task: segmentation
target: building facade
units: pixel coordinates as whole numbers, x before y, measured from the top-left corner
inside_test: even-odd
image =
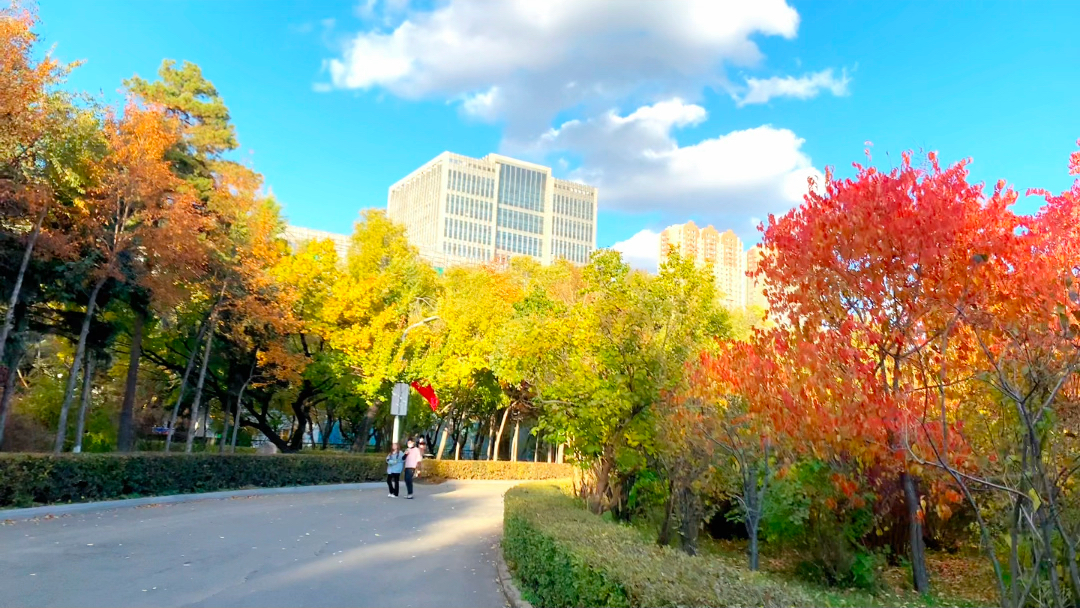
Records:
[[[405,226],[408,239],[419,251],[421,256],[437,267],[471,263],[505,262],[511,257],[522,255],[534,258],[545,264],[560,258],[584,265],[596,247],[597,189],[586,185],[553,178],[551,168],[491,153],[480,159],[444,152],[389,188],[388,217]]]
[[[330,239],[334,244],[339,260],[343,262],[347,259],[350,237],[346,235],[290,225],[287,225],[283,235],[286,241],[295,252],[304,242]]]
[[[762,247],[755,245],[746,252],[747,262],[747,306],[752,306],[767,310],[768,308],[768,302],[764,294],[764,282],[762,278],[758,277],[754,277],[764,256],[764,251]]]
[[[711,268],[714,273],[722,304],[729,309],[743,308],[747,306],[748,283],[747,268],[748,259],[741,240],[731,229],[721,233],[711,225],[700,229],[693,221],[687,223],[670,226],[662,231],[660,237],[660,264],[664,263],[672,252],[678,251],[681,256],[693,259],[698,266]]]

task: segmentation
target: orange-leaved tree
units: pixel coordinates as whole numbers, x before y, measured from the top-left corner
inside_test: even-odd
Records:
[[[173,273],[192,266],[192,259],[185,255],[199,224],[193,205],[181,182],[173,176],[164,155],[177,137],[175,125],[158,111],[129,104],[121,117],[109,116],[105,122],[106,155],[102,160],[102,175],[99,183],[76,206],[80,242],[88,265],[89,291],[87,307],[81,327],[61,409],[55,451],[60,452],[64,447],[67,415],[74,398],[76,381],[85,350],[87,336],[101,290],[110,279],[121,283],[134,266],[146,268],[141,274],[145,281],[159,284],[171,282]]]
[[[992,562],[1002,606],[1018,607],[1036,604],[1073,605],[1080,601],[1080,568],[1077,557],[1080,530],[1067,513],[1076,507],[1076,473],[1080,468],[1076,439],[1080,421],[1080,179],[1070,189],[1057,195],[1033,190],[1047,201],[1034,217],[1018,218],[994,231],[993,217],[984,221],[984,232],[996,234],[996,243],[979,252],[977,267],[971,274],[983,301],[961,310],[965,340],[974,354],[963,359],[980,380],[979,385],[956,397],[942,390],[940,414],[927,425],[927,458],[948,472],[974,512],[988,557]],[[969,428],[960,427],[946,415],[948,399],[967,399]],[[995,524],[984,519],[990,495],[1007,504],[1005,521]],[[1007,569],[1001,564],[990,534],[1000,527],[1008,531]],[[986,210],[1010,203],[1016,197],[999,182]],[[950,453],[946,436],[959,434],[970,449],[965,454]],[[1073,174],[1080,174],[1080,155],[1076,153],[1069,164]]]
[[[821,411],[807,411],[813,429],[834,435],[843,428],[869,433],[874,443],[883,442],[895,467],[907,512],[913,583],[917,591],[929,590],[929,576],[926,566],[919,480],[907,454],[919,435],[913,427],[923,380],[940,374],[926,371],[920,353],[949,333],[972,294],[967,284],[974,257],[991,237],[983,232],[985,217],[981,187],[967,182],[966,162],[942,169],[932,153],[926,167],[916,167],[906,153],[900,166],[888,172],[855,164],[856,176],[837,180],[829,170],[821,190],[811,189],[802,205],[781,218],[771,217],[762,242],[767,254],[758,271],[765,279],[771,314],[782,321],[801,345],[795,349],[813,348],[826,357],[848,354],[868,366],[878,387],[873,415],[858,416],[858,429],[820,425],[812,418]],[[834,361],[813,362],[814,352],[800,358],[810,371],[805,391],[846,371]],[[844,399],[844,394],[827,391],[821,399]]]

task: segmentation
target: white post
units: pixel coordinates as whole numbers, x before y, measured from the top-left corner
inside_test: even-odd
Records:
[[[400,416],[394,415],[393,420],[392,443],[398,443],[399,441],[400,420]]]

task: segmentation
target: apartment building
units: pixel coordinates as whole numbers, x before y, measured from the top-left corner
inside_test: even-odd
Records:
[[[739,238],[731,229],[721,233],[711,225],[700,229],[693,221],[687,223],[670,226],[662,231],[660,237],[660,264],[664,262],[672,252],[677,251],[683,256],[694,259],[697,265],[711,268],[714,273],[722,304],[731,309],[746,307],[748,302],[749,280],[747,276],[748,257]]]
[[[747,260],[747,306],[753,306],[768,310],[768,302],[764,294],[764,281],[760,277],[756,278],[752,276],[756,273],[761,262],[764,257],[764,250],[761,246],[755,245],[748,250],[746,254]]]
[[[548,167],[492,153],[480,159],[444,152],[390,187],[388,197],[388,216],[405,226],[408,239],[419,251],[421,256],[437,267],[471,263],[502,263],[514,256],[528,256],[547,264],[559,258],[583,265],[596,248],[597,189],[583,184],[554,178]]]

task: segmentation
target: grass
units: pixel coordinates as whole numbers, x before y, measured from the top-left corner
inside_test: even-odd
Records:
[[[884,589],[874,593],[857,589],[839,589],[810,583],[795,577],[796,556],[790,553],[780,553],[763,548],[760,558],[761,570],[770,576],[800,585],[820,606],[839,607],[959,607],[992,606],[997,604],[990,567],[982,556],[975,554],[951,554],[940,552],[928,552],[927,559],[931,577],[932,592],[926,595],[916,593],[912,588],[909,571],[906,567],[892,566],[883,571]],[[746,541],[721,541],[703,537],[699,544],[703,556],[746,568]]]

